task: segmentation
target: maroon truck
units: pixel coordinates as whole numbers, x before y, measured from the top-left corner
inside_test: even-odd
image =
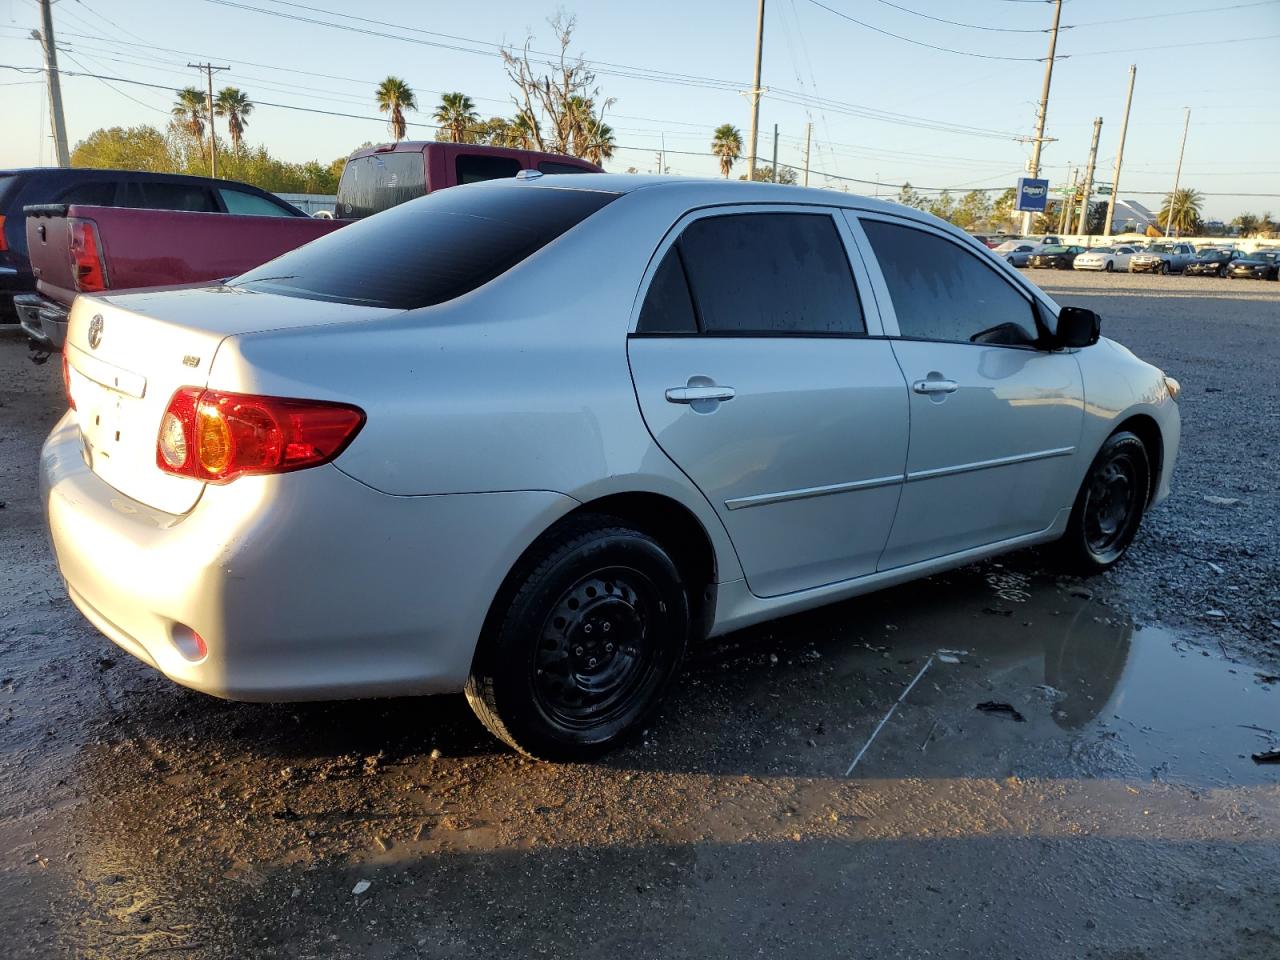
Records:
[[[435,142],[404,142],[356,151],[349,159],[340,182],[336,206],[338,220],[64,204],[26,205],[26,237],[37,293],[17,296],[13,301],[24,330],[35,340],[56,350],[64,342],[69,308],[77,293],[208,282],[237,275],[355,220],[449,186],[514,176],[523,169],[548,174],[604,172],[599,167],[577,158],[522,150]]]

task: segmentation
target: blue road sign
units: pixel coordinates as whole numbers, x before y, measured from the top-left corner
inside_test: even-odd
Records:
[[[1049,190],[1049,183],[1047,179],[1020,178],[1017,183],[1017,198],[1016,209],[1022,211],[1043,212],[1046,208]]]

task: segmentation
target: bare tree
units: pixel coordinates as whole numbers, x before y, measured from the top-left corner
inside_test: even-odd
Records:
[[[605,112],[616,101],[612,98],[601,98],[595,75],[582,58],[570,55],[569,48],[577,19],[561,11],[548,21],[558,42],[558,53],[545,55],[531,50],[532,36],[519,48],[505,48],[501,50],[507,74],[519,92],[513,98],[517,116],[528,129],[520,131],[528,140],[532,149],[583,156],[601,137],[592,134],[609,128],[604,123]]]

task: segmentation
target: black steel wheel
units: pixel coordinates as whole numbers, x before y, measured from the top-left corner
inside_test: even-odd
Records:
[[[1150,460],[1143,442],[1134,434],[1122,430],[1108,438],[1093,461],[1078,493],[1067,530],[1060,544],[1060,550],[1068,566],[1082,573],[1101,572],[1118,562],[1130,546],[1141,522],[1150,492]]]
[[[683,657],[690,630],[689,603],[677,564],[651,536],[614,518],[590,515],[576,518],[552,530],[530,548],[496,601],[490,624],[480,642],[465,693],[476,715],[495,736],[526,755],[549,760],[584,760],[601,754],[652,719]]]

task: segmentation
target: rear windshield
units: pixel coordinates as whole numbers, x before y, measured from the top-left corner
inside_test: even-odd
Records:
[[[229,281],[230,285],[309,299],[337,301],[398,309],[412,309],[449,301],[499,276],[613,200],[618,194],[596,191],[530,187],[493,188],[457,187],[437,192],[340,229]]]
[[[425,159],[423,153],[414,151],[376,154],[349,160],[339,183],[336,205],[336,216],[341,219],[367,217],[426,194]]]

